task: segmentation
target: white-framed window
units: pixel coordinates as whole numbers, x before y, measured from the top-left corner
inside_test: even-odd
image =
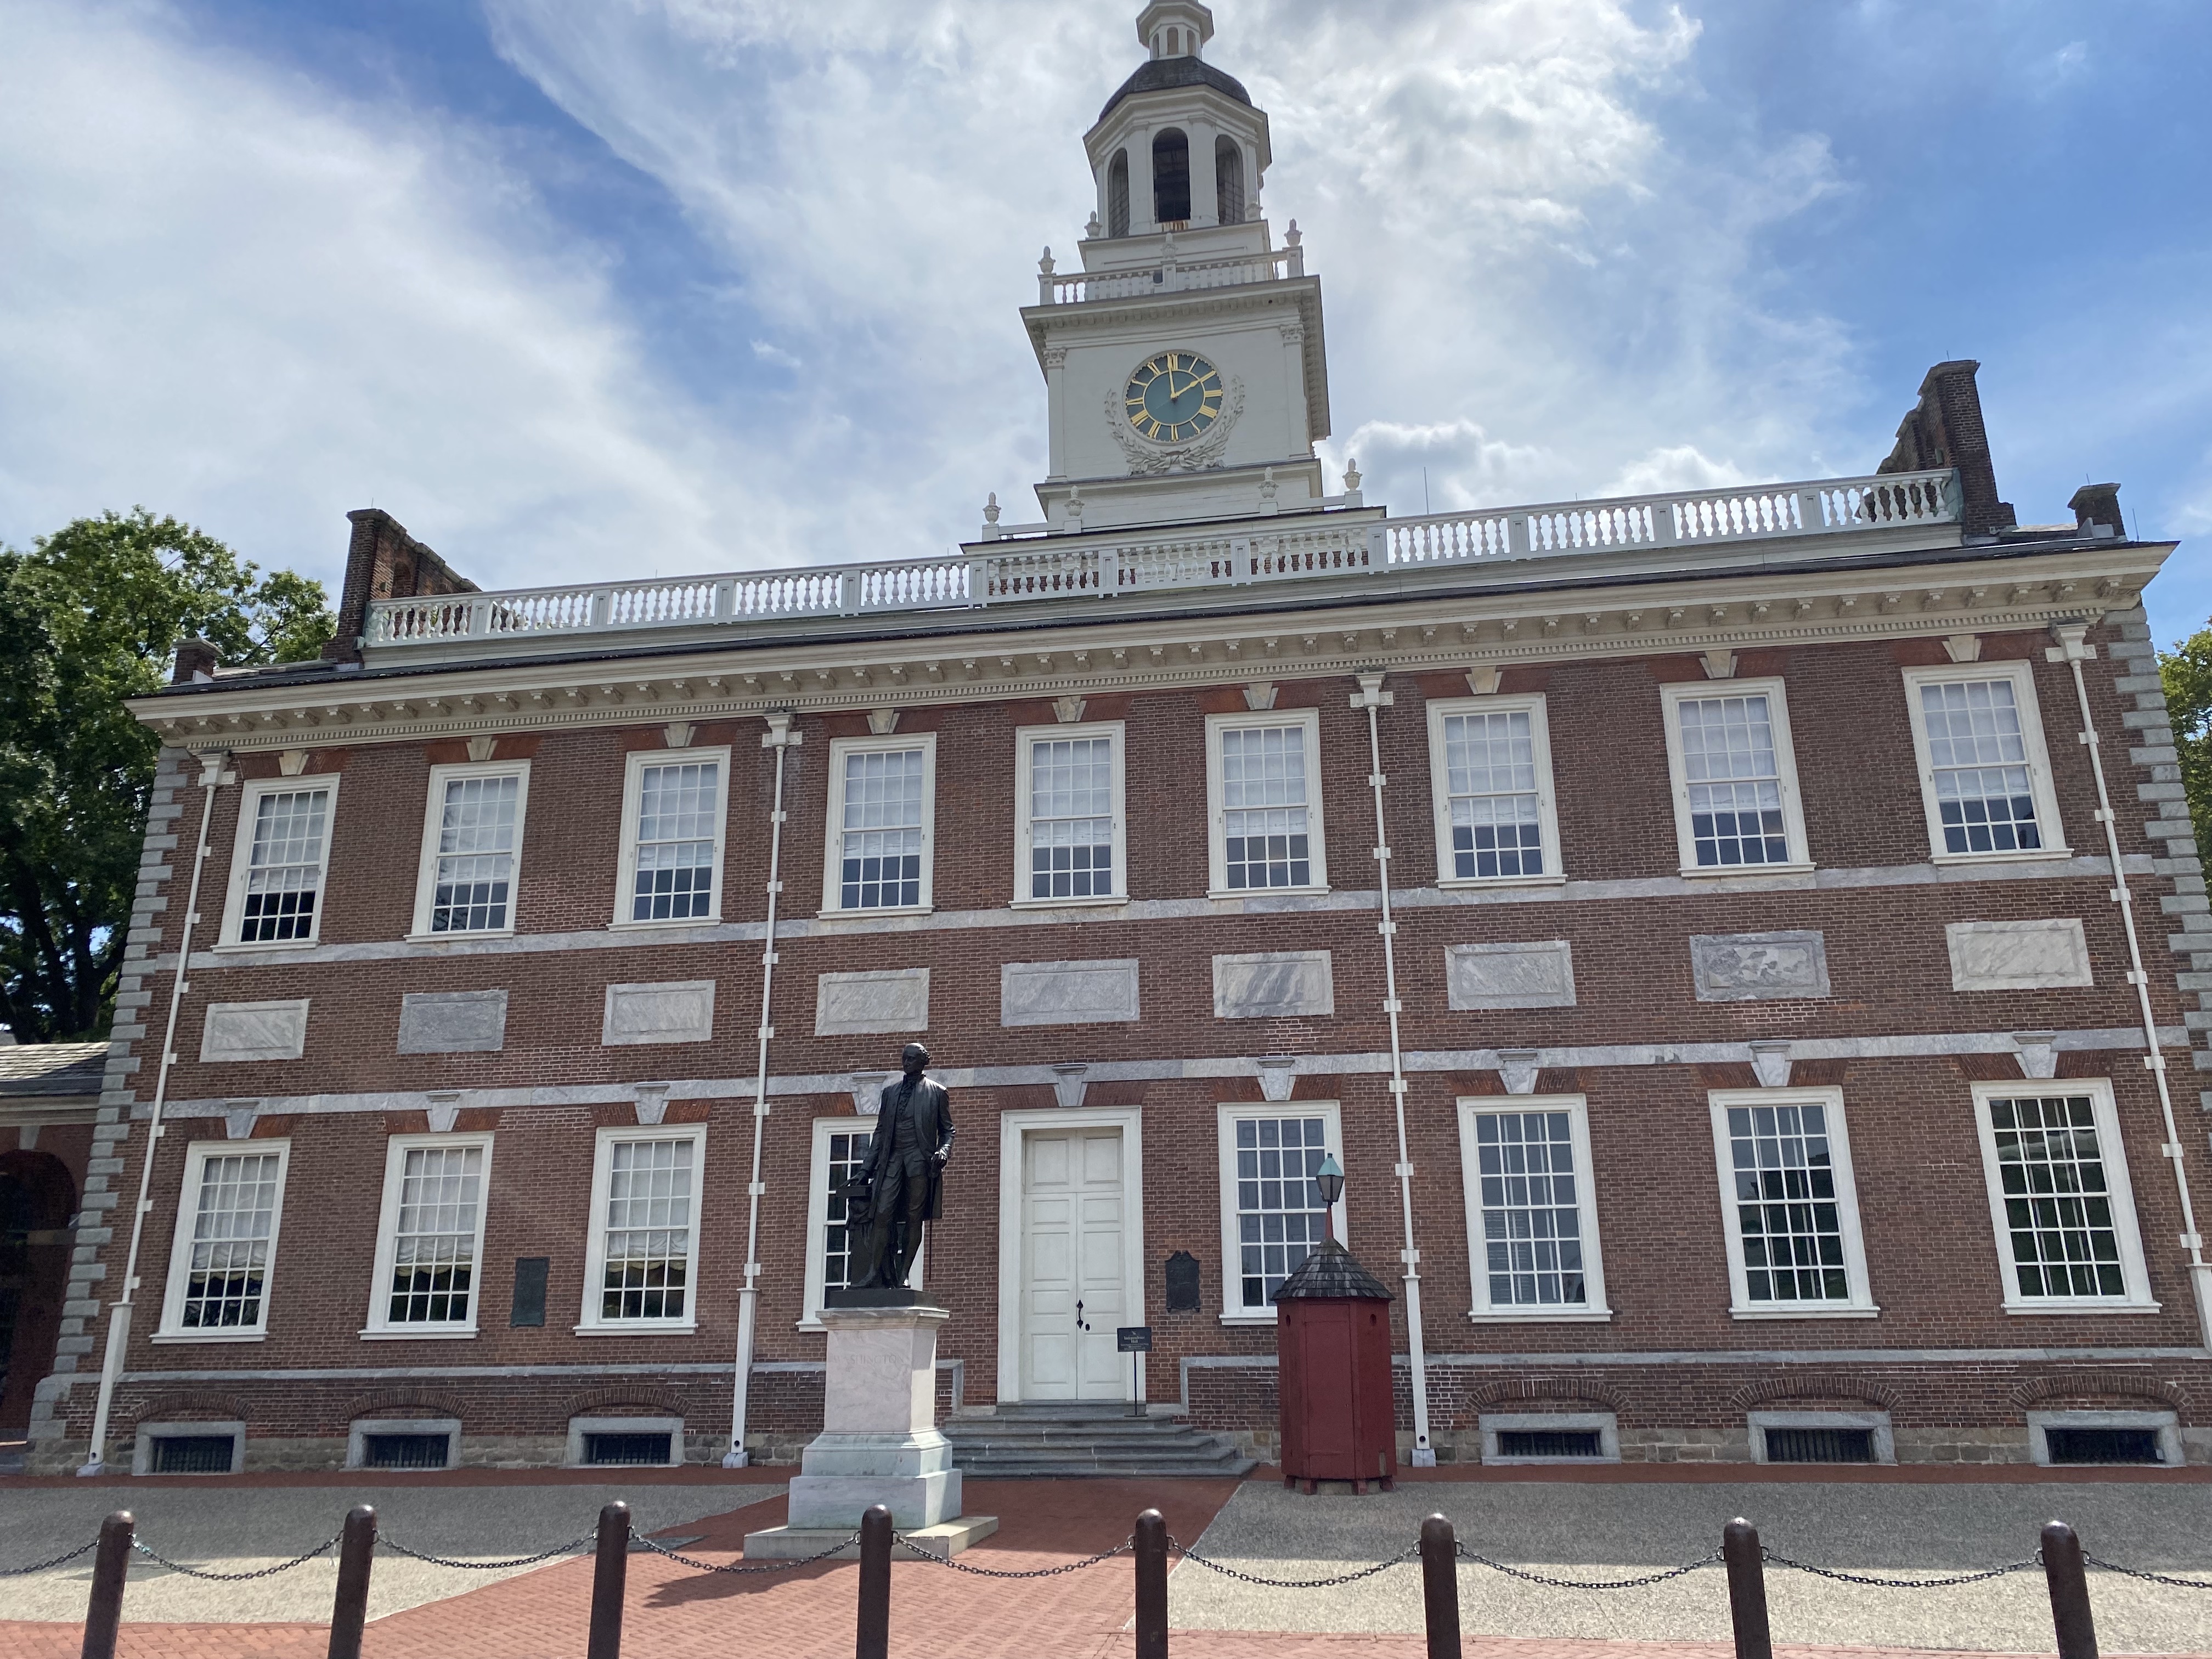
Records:
[[[694,1125],[657,1128],[636,1127],[601,1128],[596,1143],[580,1334],[622,1332],[690,1332],[696,1328],[700,1199],[706,1127]]]
[[[1268,892],[1318,892],[1327,889],[1319,756],[1318,712],[1304,709],[1206,716],[1207,781],[1210,832],[1209,897],[1224,898]]]
[[[1870,1316],[1876,1313],[1866,1269],[1841,1090],[1828,1087],[1716,1091],[1709,1095],[1735,1317]]]
[[[483,1229],[493,1146],[490,1133],[397,1135],[389,1139],[370,1304],[362,1335],[404,1337],[473,1336],[477,1332],[482,1281]]]
[[[1018,907],[1050,907],[1120,902],[1127,898],[1124,797],[1124,724],[1117,721],[1018,728],[1015,734],[1017,819],[1014,904]]]
[[[2031,665],[2021,661],[1907,669],[1903,674],[1933,860],[1939,862],[2070,856],[2057,811]]]
[[[2100,1079],[1975,1084],[1972,1091],[2007,1312],[2039,1313],[2154,1310],[2111,1083]]]
[[[1277,1315],[1272,1295],[1327,1234],[1330,1215],[1312,1178],[1328,1155],[1343,1164],[1340,1106],[1335,1102],[1295,1101],[1275,1103],[1222,1103],[1218,1109],[1223,1259],[1223,1319],[1229,1322],[1274,1323]],[[1340,1196],[1334,1212],[1334,1237],[1346,1243],[1345,1206]]]
[[[835,739],[830,744],[823,914],[915,912],[933,908],[935,735],[924,734]]]
[[[513,933],[529,783],[528,761],[435,765],[430,772],[413,936]]]
[[[1683,875],[1721,875],[1777,869],[1802,871],[1810,866],[1783,680],[1773,678],[1672,684],[1661,688]]]
[[[627,761],[623,809],[623,830],[613,925],[618,927],[719,920],[731,750],[726,747],[633,752]]]
[[[313,944],[319,938],[329,861],[330,835],[340,779],[338,775],[255,779],[244,785],[220,941],[222,947]]]
[[[1545,697],[1534,695],[1439,700],[1427,705],[1439,885],[1480,886],[1562,881]]]
[[[194,1142],[187,1150],[158,1340],[257,1340],[265,1335],[289,1149],[289,1139]]]
[[[1598,1236],[1585,1098],[1575,1096],[1465,1097],[1459,1103],[1463,1188],[1467,1206],[1474,1320],[1601,1320],[1609,1318]]]

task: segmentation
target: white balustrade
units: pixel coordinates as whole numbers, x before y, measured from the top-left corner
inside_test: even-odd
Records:
[[[1302,273],[1302,250],[1285,249],[1225,258],[1186,262],[1169,258],[1156,266],[1097,271],[1040,274],[1040,304],[1054,305],[1125,299],[1156,294],[1190,291],[1279,280]]]
[[[1126,543],[1042,534],[1004,538],[972,556],[383,601],[370,605],[365,630],[369,647],[712,626],[736,622],[974,607],[1041,600],[1109,600],[1116,595],[1358,577],[1381,572],[1790,537],[1820,537],[1956,523],[1960,514],[1956,473],[1941,471],[1390,519],[1323,513],[1274,527],[1224,526],[1218,533],[1135,534]]]

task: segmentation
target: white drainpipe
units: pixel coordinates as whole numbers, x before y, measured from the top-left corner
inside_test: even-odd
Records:
[[[138,1279],[137,1271],[146,1218],[151,1207],[150,1187],[157,1150],[164,1132],[162,1119],[168,1079],[175,1059],[174,1042],[182,997],[188,989],[187,973],[202,878],[209,853],[209,836],[216,788],[233,778],[223,771],[227,751],[202,751],[204,806],[172,987],[123,1280],[121,1298],[112,1307],[88,1461],[76,1473],[88,1476],[106,1473],[105,1451],[113,1394],[125,1363]]]
[[[748,1191],[748,1227],[735,1367],[730,1448],[722,1461],[725,1468],[746,1468],[750,1455],[746,1442],[750,1376],[757,1329],[759,1265],[757,1243],[760,1201],[765,1191],[762,1175],[765,1121],[770,1111],[767,1096],[774,970],[777,963],[777,915],[781,887],[780,878],[781,837],[786,817],[783,804],[786,760],[789,748],[801,744],[802,735],[792,729],[792,714],[779,710],[765,716],[770,729],[762,738],[763,746],[775,750],[775,770],[771,822],[771,856],[767,888],[766,938],[764,942],[751,1169]]]
[[[2081,664],[2095,653],[2086,642],[2086,623],[2055,625],[2051,633],[2061,643],[2051,654],[2070,665],[2080,707],[2082,728],[2079,737],[2092,762],[2098,799],[2097,819],[2103,827],[2112,871],[2112,900],[2118,904],[2130,956],[2129,982],[2136,988],[2147,1047],[2146,1066],[2153,1075],[2161,1109],[2165,1139],[2160,1151],[2171,1162],[2179,1196],[2183,1230],[2179,1241],[2185,1252],[2203,1344],[2212,1349],[2212,1264],[2204,1261],[2202,1234],[2197,1231],[2184,1164],[2184,1146],[2174,1115],[2168,1081],[2139,945],[2131,899],[2100,757],[2100,739],[2094,721]]]
[[[1372,853],[1377,864],[1381,899],[1380,924],[1386,975],[1385,1012],[1389,1021],[1391,1061],[1390,1089],[1395,1113],[1398,1153],[1396,1173],[1400,1187],[1405,1243],[1401,1252],[1406,1293],[1414,1434],[1412,1462],[1414,1467],[1435,1467],[1436,1455],[1431,1442],[1420,1288],[1410,1188],[1413,1172],[1407,1140],[1405,1103],[1407,1082],[1403,1070],[1400,1027],[1401,1004],[1395,975],[1395,931],[1391,899],[1390,850],[1384,813],[1383,790],[1387,781],[1380,760],[1378,710],[1394,704],[1394,695],[1382,690],[1384,676],[1379,672],[1358,675],[1359,692],[1349,700],[1352,708],[1367,712],[1370,742],[1370,785],[1374,796],[1376,842]]]

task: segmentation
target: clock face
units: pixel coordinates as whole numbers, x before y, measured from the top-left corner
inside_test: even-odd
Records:
[[[1195,353],[1181,349],[1161,352],[1140,365],[1127,382],[1124,404],[1130,424],[1144,437],[1163,443],[1185,442],[1204,433],[1219,416],[1223,404],[1222,382],[1217,368]]]

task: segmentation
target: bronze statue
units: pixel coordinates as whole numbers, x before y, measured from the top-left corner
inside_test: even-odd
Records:
[[[866,1163],[847,1190],[849,1225],[866,1220],[866,1243],[855,1252],[854,1268],[866,1267],[852,1282],[852,1289],[902,1289],[921,1242],[923,1224],[940,1214],[943,1172],[955,1137],[946,1089],[924,1074],[931,1055],[921,1043],[909,1043],[902,1052],[902,1079],[882,1090],[877,1123]]]

